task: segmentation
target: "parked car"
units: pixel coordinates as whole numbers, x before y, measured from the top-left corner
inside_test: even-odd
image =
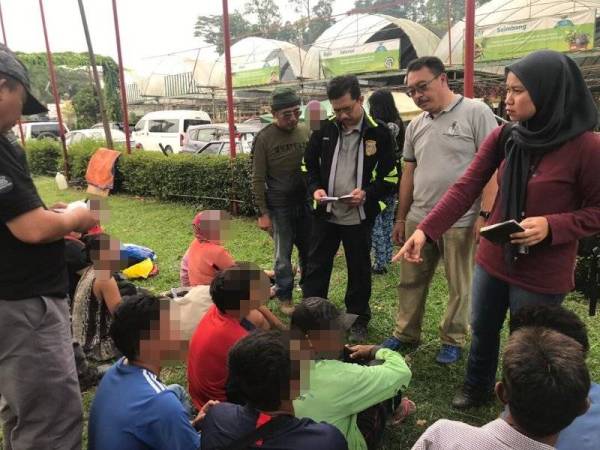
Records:
[[[39,139],[48,138],[57,139],[60,135],[58,122],[49,122],[22,122],[21,125],[25,140],[32,139]],[[13,127],[13,131],[20,139],[20,132],[18,124]],[[68,126],[64,125],[65,134],[69,132]]]
[[[109,122],[109,126],[111,130],[115,130],[124,131],[124,128],[123,123],[119,122]],[[93,126],[89,129],[103,129],[104,127],[102,122],[91,125]]]
[[[183,145],[184,135],[190,126],[206,124],[210,124],[211,120],[209,115],[203,111],[179,110],[170,110],[168,111],[157,111],[146,114],[136,125],[132,135],[137,143],[136,148],[141,149],[159,151],[161,150],[167,154],[180,152]]]
[[[69,132],[66,136],[66,142],[67,146],[80,142],[87,139],[104,140],[105,138],[104,129],[91,128],[93,129],[86,129],[76,130]],[[111,134],[114,144],[125,144],[126,140],[125,133],[121,131],[116,129],[112,129]],[[131,144],[134,146],[134,143]]]
[[[216,124],[194,126],[189,128],[184,138],[184,143],[182,148],[182,152],[197,154],[224,154],[229,152],[229,127],[227,123],[222,124]],[[236,133],[237,153],[251,153],[252,143],[256,134],[267,124],[244,124],[235,125]]]

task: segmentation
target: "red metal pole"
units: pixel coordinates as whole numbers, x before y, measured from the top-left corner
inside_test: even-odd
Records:
[[[464,46],[464,97],[473,98],[474,92],[474,38],[475,16],[475,0],[465,0],[465,23]]]
[[[233,214],[237,214],[237,204],[234,200],[235,194],[235,185],[233,175],[233,163],[236,156],[234,116],[233,99],[232,74],[231,63],[231,55],[230,51],[231,43],[229,25],[228,0],[222,0],[223,16],[223,28],[225,59],[225,67],[226,71],[225,75],[226,83],[228,116],[229,131],[231,179],[232,190],[230,206]]]
[[[46,24],[43,4],[43,0],[39,0],[39,4],[44,35],[47,54],[48,66],[54,100],[55,102],[59,127],[60,140],[62,145],[63,150],[65,178],[70,179],[69,175],[68,158],[65,137],[64,128],[60,106],[60,99],[57,86],[55,72],[52,55],[49,42]]]
[[[3,42],[6,47],[7,45],[7,40],[4,23],[2,10],[1,3],[0,4],[0,25],[2,29]],[[25,142],[24,133],[21,120],[19,119],[18,118],[17,123],[19,130],[22,147],[25,148]]]
[[[121,93],[122,113],[122,117],[126,139],[126,143],[127,153],[130,155],[131,151],[130,132],[128,118],[128,110],[126,88],[124,74],[124,69],[121,48],[121,43],[117,7],[116,0],[112,0],[113,11],[117,48],[119,72],[119,81]]]
[[[449,51],[448,60],[448,65],[451,66],[452,64],[452,34],[451,30],[452,26],[451,19],[451,0],[447,0],[447,9],[448,31],[448,47]]]
[[[227,96],[228,118],[229,129],[230,151],[230,156],[233,160],[236,156],[234,116],[232,79],[231,58],[230,49],[231,43],[229,25],[228,0],[222,0],[223,10],[223,24],[224,46],[225,53],[226,85]]]

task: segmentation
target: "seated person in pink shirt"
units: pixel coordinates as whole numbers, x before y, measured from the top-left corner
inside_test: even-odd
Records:
[[[232,256],[222,244],[228,233],[230,226],[230,216],[226,211],[216,210],[206,210],[198,213],[193,220],[192,225],[195,237],[183,257],[180,269],[180,278],[181,286],[191,287],[200,286],[209,286],[218,272],[230,268],[236,264]],[[251,311],[247,319],[258,328],[265,330],[272,328],[285,329],[281,321],[264,305],[257,309]]]
[[[495,393],[503,404],[508,405],[508,414],[481,427],[476,427],[459,422],[441,419],[428,428],[415,444],[413,450],[429,449],[488,450],[549,450],[554,449],[560,432],[567,427],[579,416],[585,413],[589,407],[588,393],[590,389],[590,378],[582,345],[570,337],[549,328],[537,327],[523,327],[514,332],[510,337],[504,351],[502,381],[496,384]]]
[[[229,228],[229,215],[226,211],[214,210],[206,210],[197,214],[193,220],[192,225],[195,237],[191,243],[181,262],[180,276],[181,286],[209,285],[218,271],[226,269],[234,265],[235,261],[229,252],[221,243]]]

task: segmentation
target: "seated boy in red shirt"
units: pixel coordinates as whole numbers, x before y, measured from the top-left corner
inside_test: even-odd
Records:
[[[255,328],[246,318],[250,312],[262,306],[269,299],[269,279],[262,270],[252,263],[239,263],[237,265],[218,273],[211,283],[210,292],[214,304],[208,310],[198,325],[190,342],[188,357],[187,374],[190,394],[195,405],[199,409],[210,400],[227,401],[226,388],[228,377],[227,359],[230,348],[239,340],[248,334],[248,330]]]

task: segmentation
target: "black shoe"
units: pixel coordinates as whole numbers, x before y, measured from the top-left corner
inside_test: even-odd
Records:
[[[465,384],[459,392],[454,397],[452,401],[452,407],[460,410],[472,408],[481,406],[491,402],[494,394],[492,390],[480,390],[469,386]]]
[[[372,273],[378,275],[388,274],[387,273],[388,271],[386,267],[380,267],[382,268],[376,267],[372,267]]]
[[[349,337],[348,338],[350,342],[355,343],[366,343],[368,338],[368,334],[367,327],[365,324],[358,323],[354,323],[350,329]]]
[[[96,368],[91,366],[87,366],[81,373],[78,373],[78,376],[80,387],[81,392],[87,391],[97,385],[99,381],[101,376]]]

